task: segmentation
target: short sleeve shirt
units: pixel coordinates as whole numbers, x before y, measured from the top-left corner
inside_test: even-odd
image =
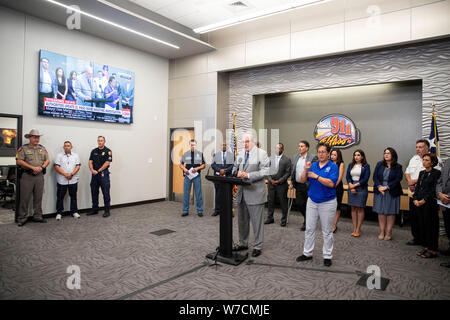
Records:
[[[58,165],[64,172],[68,173],[72,173],[77,165],[81,165],[79,157],[76,153],[65,154],[67,153],[61,153],[56,156],[55,165]],[[73,184],[77,183],[79,178],[79,172],[78,172],[69,180],[61,174],[57,173],[56,174],[57,183],[62,185]]]
[[[412,180],[418,179],[420,172],[425,169],[423,166],[422,158],[418,155],[417,154],[413,156],[409,162],[408,166],[405,171],[405,174],[409,174]],[[438,158],[438,164],[434,168],[438,170],[441,170],[442,164],[442,162],[440,158]],[[408,187],[408,192],[411,197],[413,193]]]
[[[106,161],[111,162],[112,162],[112,152],[109,148],[105,147],[102,149],[96,148],[92,150],[90,156],[89,160],[93,162],[93,169],[96,170],[100,169]]]
[[[43,163],[49,159],[49,156],[47,151],[44,146],[40,145],[40,144],[35,147],[32,146],[28,144],[24,145],[18,149],[17,159],[25,161],[28,164],[32,166],[38,167],[43,165]]]
[[[336,188],[334,187],[331,188],[324,185],[316,179],[308,178],[310,183],[308,193],[309,198],[316,203],[326,202],[336,198]],[[330,160],[322,167],[321,169],[319,165],[319,161],[312,163],[311,167],[309,171],[314,173],[321,177],[332,180],[335,186],[339,178],[339,167]]]
[[[181,164],[185,164],[186,169],[189,170],[192,168],[195,168],[200,166],[205,163],[205,161],[202,152],[195,150],[193,153],[190,149],[188,151],[184,153],[181,159]]]

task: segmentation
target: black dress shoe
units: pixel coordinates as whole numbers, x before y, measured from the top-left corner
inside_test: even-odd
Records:
[[[212,216],[216,216],[219,215],[219,211],[218,213],[217,211],[213,213]]]
[[[264,223],[265,224],[273,224],[274,223],[274,219],[266,219]]]
[[[110,216],[110,212],[109,211],[105,211],[103,215],[103,217],[109,217]]]
[[[234,247],[233,245],[232,251],[240,251],[247,250],[248,248],[248,246],[239,245],[235,245]]]
[[[331,259],[324,259],[324,266],[329,267],[333,264],[332,263]]]
[[[91,216],[89,215],[94,215],[98,214],[98,210],[94,210],[93,208],[93,210],[87,213],[86,215]]]
[[[26,221],[22,222],[18,222],[20,223],[16,224],[20,227],[24,226],[26,223]]]
[[[32,221],[38,223],[47,223],[47,221],[45,219],[41,218],[33,218]]]
[[[310,260],[314,259],[313,258],[312,256],[309,257],[302,254],[301,256],[297,257],[296,261],[299,262]]]
[[[306,230],[306,226],[305,223],[304,223],[301,228],[301,231],[305,231]]]
[[[252,257],[259,257],[257,256],[261,255],[262,251],[258,249],[253,249],[252,253]]]
[[[406,244],[406,245],[413,246],[417,246],[419,245],[418,241],[417,241],[413,239],[413,240],[408,241]]]
[[[286,222],[283,222],[281,223],[280,224],[281,227],[286,227]]]

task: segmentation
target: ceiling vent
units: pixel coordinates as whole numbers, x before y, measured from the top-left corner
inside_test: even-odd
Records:
[[[230,6],[239,7],[249,7],[246,4],[241,1],[237,1],[229,4]]]
[[[236,14],[237,13],[243,12],[248,10],[249,9],[253,7],[244,1],[240,0],[241,1],[235,1],[230,3],[226,6],[227,8],[227,9]]]

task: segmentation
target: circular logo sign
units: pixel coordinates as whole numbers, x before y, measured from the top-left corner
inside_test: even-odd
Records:
[[[360,139],[360,131],[356,127],[354,123],[351,119],[344,115],[340,114],[331,114],[324,117],[316,124],[314,132],[315,139],[320,143],[324,143],[332,147],[339,148],[347,148],[351,146],[359,143]]]

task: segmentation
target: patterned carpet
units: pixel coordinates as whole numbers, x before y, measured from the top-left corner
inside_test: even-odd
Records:
[[[375,222],[366,222],[363,226],[361,238],[351,238],[351,220],[341,219],[335,241],[333,264],[331,268],[324,267],[321,254],[322,238],[320,231],[316,233],[316,245],[313,261],[298,263],[294,260],[302,251],[304,233],[299,230],[303,218],[291,214],[289,228],[281,228],[279,224],[280,212],[275,213],[276,223],[265,227],[265,241],[262,255],[256,258],[249,258],[257,264],[242,264],[236,267],[222,264],[219,268],[205,266],[205,255],[214,251],[218,244],[219,232],[218,217],[210,216],[211,209],[200,219],[192,208],[189,217],[181,218],[181,204],[173,202],[160,202],[151,204],[112,210],[110,218],[83,215],[79,221],[67,215],[60,223],[50,218],[47,224],[29,223],[21,228],[12,223],[0,224],[0,299],[209,299],[372,299],[450,299],[450,269],[439,267],[440,263],[450,258],[441,256],[436,259],[422,259],[414,255],[419,248],[404,245],[410,236],[409,228],[395,228],[392,241],[377,241],[378,228]],[[381,277],[391,279],[386,291],[372,290],[356,284],[359,278],[356,271],[366,272],[368,265],[378,265],[381,269]],[[67,289],[66,282],[69,276],[66,269],[73,264],[79,266],[81,271],[81,289]],[[150,233],[162,229],[169,229],[176,232],[159,236]],[[237,241],[237,221],[234,221],[234,236]],[[449,242],[445,239],[440,242],[443,250]],[[254,241],[251,230],[250,244]]]

